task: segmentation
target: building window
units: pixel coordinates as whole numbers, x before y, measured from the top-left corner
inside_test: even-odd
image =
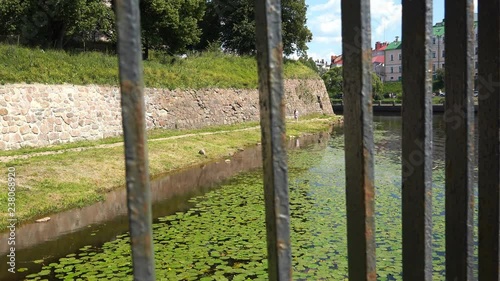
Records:
[[[478,62],[476,60],[475,65],[475,69],[478,69]]]
[[[400,82],[402,80],[402,76],[399,76],[398,79]]]
[[[390,78],[392,81],[394,77],[392,77]]]
[[[475,47],[475,55],[479,54],[478,53],[478,47]]]
[[[399,73],[403,72],[402,71],[402,67],[400,65],[399,67]]]
[[[436,45],[436,38],[435,37],[431,38],[434,40],[432,40],[434,45],[435,43]]]
[[[393,55],[392,53],[390,56],[390,60],[393,61],[394,60]]]
[[[432,55],[433,58],[436,58],[436,52],[433,52]]]
[[[445,51],[443,49],[442,54],[443,59],[445,56]]]
[[[433,64],[433,72],[437,71],[436,70],[436,66],[437,65]]]
[[[399,60],[403,59],[402,58],[402,54],[399,54]]]
[[[443,62],[442,67],[443,68],[445,68],[445,64]]]
[[[390,73],[393,73],[393,67],[390,67]]]

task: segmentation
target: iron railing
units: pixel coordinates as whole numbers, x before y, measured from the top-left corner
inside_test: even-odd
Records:
[[[403,280],[427,281],[432,279],[431,237],[432,233],[431,189],[432,181],[432,127],[430,42],[432,23],[432,0],[403,0],[403,83],[404,90],[402,156]],[[342,22],[345,104],[344,115],[349,274],[349,280],[376,280],[375,255],[373,128],[372,116],[370,0],[342,0]],[[474,210],[473,169],[473,119],[473,0],[445,0],[445,13],[446,45],[446,168],[446,280],[473,280],[473,214]],[[269,269],[269,280],[292,280],[287,175],[282,70],[281,14],[280,0],[255,0],[261,126]],[[154,258],[152,240],[151,211],[145,131],[138,0],[117,1],[120,73],[128,200],[134,280],[154,280]],[[478,260],[479,280],[499,280],[500,160],[500,5],[498,0],[478,0],[479,92],[479,255]]]

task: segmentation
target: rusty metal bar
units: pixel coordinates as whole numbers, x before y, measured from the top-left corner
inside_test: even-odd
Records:
[[[288,179],[286,153],[285,116],[283,93],[282,66],[283,52],[281,30],[281,2],[277,0],[256,0],[255,5],[257,52],[259,80],[261,133],[264,177],[264,191],[265,199],[269,280],[273,281],[282,280],[292,280],[291,267],[290,222],[288,188]]]
[[[432,0],[413,1],[409,0],[402,0],[402,35],[404,39],[402,43],[403,93],[403,102],[402,115],[403,119],[402,132],[402,192],[403,236],[403,280],[408,281],[432,281],[432,255],[431,250],[432,228],[431,191],[432,183],[432,96],[430,42],[432,33]]]
[[[472,280],[473,276],[472,258],[473,254],[473,216],[474,212],[473,183],[473,152],[474,132],[473,87],[474,52],[473,45],[474,38],[473,27],[473,0],[445,0],[445,27],[446,33],[445,42],[446,50],[445,81],[446,95],[444,119],[446,123],[445,160],[446,171],[445,190],[446,225],[445,229],[446,237],[446,280],[462,281]]]
[[[373,120],[371,74],[372,70],[371,57],[370,0],[341,0],[342,16],[343,82],[345,110],[344,108],[346,183],[347,218],[348,252],[348,268],[349,280],[376,280],[374,202]]]
[[[145,106],[143,88],[143,75],[141,51],[139,0],[124,0],[116,2],[118,38],[119,68],[121,95],[122,119],[125,149],[127,200],[131,240],[134,280],[155,280],[152,232],[152,216],[147,151],[147,144],[145,134]]]
[[[479,255],[478,259],[479,265],[479,280],[500,280],[499,266],[500,262],[499,254],[500,212],[499,200],[500,196],[500,136],[499,132],[500,128],[500,2],[496,0],[478,0],[478,50],[479,70],[476,88],[479,92],[478,126],[479,130],[479,209]]]

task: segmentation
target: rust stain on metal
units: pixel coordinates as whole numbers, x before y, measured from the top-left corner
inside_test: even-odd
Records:
[[[366,50],[363,50],[362,55],[362,59],[365,61],[370,61],[370,65],[371,64],[372,56],[372,51],[368,49],[364,49]]]
[[[283,55],[283,44],[281,43],[277,45],[276,48],[272,49],[273,52],[272,53],[277,62],[281,67],[283,59],[282,53]]]
[[[279,251],[283,251],[288,249],[288,243],[285,242],[287,241],[279,240],[278,241],[278,249]]]
[[[122,92],[123,93],[131,93],[134,87],[134,83],[129,80],[123,80],[121,84]]]

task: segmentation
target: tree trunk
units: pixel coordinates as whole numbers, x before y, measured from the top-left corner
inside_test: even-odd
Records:
[[[144,40],[146,41],[143,48],[143,60],[148,60],[149,56],[149,47],[147,41],[148,40]]]
[[[66,24],[64,22],[60,21],[54,21],[56,22],[52,22],[49,26],[51,27],[50,42],[53,48],[59,49],[63,49],[64,37],[66,28]]]

